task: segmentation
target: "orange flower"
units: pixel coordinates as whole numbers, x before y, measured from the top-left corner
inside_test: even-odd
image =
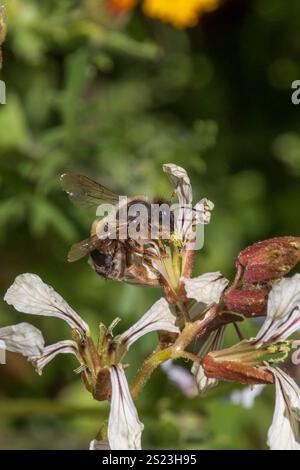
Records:
[[[169,23],[178,28],[184,28],[194,26],[197,24],[199,16],[201,13],[214,10],[219,4],[221,0],[144,0],[143,9],[145,15]]]
[[[117,12],[125,12],[130,10],[134,8],[138,1],[139,0],[106,0],[107,3],[110,9]]]

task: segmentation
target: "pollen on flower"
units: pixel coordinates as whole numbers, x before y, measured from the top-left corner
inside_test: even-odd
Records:
[[[182,239],[181,239],[173,233],[170,238],[171,238],[171,240],[174,246],[178,248],[182,248],[183,244],[183,243]]]
[[[177,28],[181,29],[183,28],[196,26],[200,13],[212,11],[218,7],[220,0],[145,0],[143,4],[143,10],[146,15],[153,18],[158,19],[164,22],[170,23]]]

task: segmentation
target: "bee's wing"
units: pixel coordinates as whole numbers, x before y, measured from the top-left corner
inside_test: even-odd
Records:
[[[87,255],[97,247],[97,242],[99,242],[97,235],[93,235],[93,236],[75,244],[72,246],[68,254],[68,260],[69,262],[73,262],[78,260],[86,256]]]
[[[70,173],[66,173],[60,176],[62,187],[76,205],[88,208],[96,207],[100,204],[107,203],[116,204],[119,200],[119,196],[97,182],[84,175]]]

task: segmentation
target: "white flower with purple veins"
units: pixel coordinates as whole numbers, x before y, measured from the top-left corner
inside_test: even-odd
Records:
[[[183,278],[181,279],[184,285],[187,296],[189,299],[193,299],[197,301],[196,305],[191,307],[189,314],[192,319],[198,313],[199,307],[203,309],[203,305],[208,307],[219,303],[222,295],[229,282],[220,272],[213,272],[211,273],[207,273],[194,278]],[[220,328],[212,332],[204,342],[198,352],[199,357],[207,355],[211,351],[217,350],[222,348],[224,339],[225,327],[220,327]],[[197,383],[200,395],[204,395],[219,382],[215,379],[206,377],[202,366],[198,363],[194,363],[191,370]]]
[[[214,204],[206,198],[202,199],[193,208],[193,197],[191,183],[186,171],[182,168],[174,164],[163,164],[163,171],[168,175],[178,199],[176,210],[171,206],[174,218],[174,225],[171,237],[165,244],[163,239],[158,244],[155,239],[150,242],[148,250],[149,258],[153,268],[160,274],[163,287],[164,285],[166,298],[171,302],[179,297],[182,285],[182,278],[191,278],[194,253],[197,248],[198,235],[197,229],[200,225],[209,224]],[[201,245],[203,240],[199,240]]]
[[[298,343],[297,341],[287,340],[292,334],[300,328],[300,274],[296,274],[291,278],[287,278],[283,279],[273,286],[268,299],[267,316],[257,336],[248,342],[255,347],[258,354],[261,351],[266,353],[267,357],[266,367],[274,376],[276,392],[276,399],[275,410],[272,424],[268,434],[268,445],[273,450],[300,450],[299,426],[300,422],[300,391],[298,385],[288,374],[278,367],[278,364],[283,363],[293,348],[294,343]]]
[[[143,426],[139,419],[129,388],[121,361],[128,348],[143,335],[149,332],[161,330],[179,334],[179,330],[175,324],[175,319],[165,298],[158,300],[142,317],[139,321],[123,334],[113,338],[111,329],[100,325],[100,331],[104,332],[98,343],[97,349],[92,340],[88,326],[84,321],[53,288],[47,285],[36,274],[22,274],[16,278],[15,282],[8,290],[4,298],[7,303],[13,306],[19,311],[34,315],[57,317],[65,320],[72,329],[73,340],[63,340],[45,347],[43,337],[40,331],[31,325],[23,324],[0,329],[0,338],[7,342],[9,349],[26,355],[35,365],[37,373],[41,374],[45,366],[59,354],[69,353],[76,356],[80,364],[78,371],[82,372],[87,388],[97,400],[98,387],[98,380],[109,377],[108,395],[101,399],[110,398],[111,403],[108,427],[108,444],[94,439],[90,445],[90,449],[99,450],[108,447],[113,450],[140,449]]]
[[[178,198],[179,206],[175,227],[175,237],[184,244],[188,241],[191,235],[192,228],[194,224],[206,224],[210,223],[211,213],[214,207],[214,204],[206,198],[201,199],[193,209],[193,195],[191,183],[186,171],[181,167],[171,163],[163,165],[163,171],[169,176],[170,180],[175,188],[175,191]]]
[[[198,386],[199,393],[201,396],[205,396],[209,390],[213,388],[218,384],[218,380],[214,378],[208,378],[205,374],[202,365],[198,363],[194,363],[191,370],[195,378],[196,382]],[[225,326],[223,326],[211,333],[201,347],[198,352],[198,356],[201,357],[207,355],[209,352],[221,349],[223,345],[224,340]]]

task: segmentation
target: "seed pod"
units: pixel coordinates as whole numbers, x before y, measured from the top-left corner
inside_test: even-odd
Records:
[[[212,378],[230,381],[233,381],[248,385],[263,384],[274,384],[274,377],[272,373],[262,367],[256,367],[248,365],[238,361],[217,361],[209,354],[203,358],[202,364],[205,374],[208,378]]]
[[[267,303],[268,295],[270,291],[271,287],[266,287],[255,286],[251,287],[238,289],[229,289],[226,294],[225,292],[224,299],[225,306],[223,311],[236,312],[240,313],[248,317],[253,317],[265,315],[267,310]]]
[[[300,238],[289,236],[285,237],[279,237],[263,241],[250,246],[244,250],[240,252],[237,262],[237,266],[238,272],[242,267],[241,280],[248,283],[255,283],[269,280],[279,278],[287,274],[300,260]]]
[[[111,395],[111,383],[109,370],[108,368],[104,368],[98,373],[96,383],[94,388],[92,392],[94,399],[98,401],[103,401],[109,399]]]

